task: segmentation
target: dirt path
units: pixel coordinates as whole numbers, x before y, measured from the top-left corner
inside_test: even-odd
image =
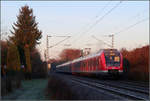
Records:
[[[46,100],[47,98],[45,96],[45,89],[47,85],[48,80],[46,79],[34,79],[32,80],[23,81],[22,83],[22,87],[21,88],[16,90],[8,95],[3,97],[2,99],[10,100],[14,99],[12,100]]]

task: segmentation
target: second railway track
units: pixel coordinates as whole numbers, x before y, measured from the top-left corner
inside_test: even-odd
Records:
[[[149,87],[145,87],[147,86],[144,87],[136,84],[137,85],[131,85],[132,82],[127,82],[129,81],[125,82],[127,81],[120,81],[106,80],[98,80],[86,78],[84,79],[90,82],[94,82],[102,84],[109,86],[118,88],[123,89],[124,89],[136,92],[146,94],[144,95],[149,95]]]
[[[108,82],[104,81],[92,80],[87,78],[77,77],[72,77],[71,79],[72,81],[82,85],[84,86],[85,85],[92,87],[93,87],[99,90],[103,90],[115,95],[120,96],[120,98],[124,99],[135,100],[148,100],[149,98],[149,91],[144,89],[138,89],[137,85],[134,89],[133,85],[131,88],[128,84],[128,86],[126,85],[127,86],[123,85],[119,85],[122,83],[117,83],[119,84],[109,81]]]

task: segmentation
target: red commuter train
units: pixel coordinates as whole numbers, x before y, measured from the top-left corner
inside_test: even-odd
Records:
[[[56,71],[61,72],[63,72],[75,74],[94,74],[98,75],[101,74],[99,75],[103,74],[101,75],[109,74],[113,74],[118,75],[123,73],[123,59],[122,54],[118,51],[116,50],[118,49],[103,49],[98,52],[98,53],[90,55],[83,57],[81,57],[72,61],[67,62],[60,65],[57,65],[56,67]]]

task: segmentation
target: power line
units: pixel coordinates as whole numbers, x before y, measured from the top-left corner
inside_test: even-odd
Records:
[[[68,37],[66,38],[63,40],[62,40],[54,45],[49,47],[50,48],[52,48],[58,45],[64,41],[71,37],[72,36],[59,36],[62,37]]]
[[[142,15],[143,15],[143,14],[148,12],[147,9],[145,9],[139,12],[135,15],[128,19],[127,21],[132,20]]]
[[[92,35],[92,39],[93,38],[105,44],[110,47],[113,47],[109,44],[108,44],[105,42],[99,39]]]
[[[50,48],[54,47],[58,45],[69,38],[70,37],[72,36],[54,36],[57,37],[68,37],[66,38],[65,39],[60,41],[54,45],[49,47],[49,42],[48,38],[50,37],[54,37],[52,36],[48,36],[47,34],[47,42],[46,49],[47,47],[46,51],[47,49],[46,55],[46,59],[48,62],[49,58],[49,48]]]
[[[149,17],[144,19],[143,19],[125,28],[114,34],[110,35],[104,35],[107,36],[112,37],[112,49],[114,45],[114,35],[116,35],[125,31],[126,31],[131,28],[149,19]]]
[[[142,20],[141,20],[132,25],[131,25],[120,31],[117,33],[120,33],[129,29],[132,27],[133,27],[138,24],[143,22],[144,21],[148,19],[144,19]],[[146,9],[143,10],[139,12],[138,13],[127,20],[128,21],[141,15],[141,13],[144,13],[148,10]],[[101,35],[104,37],[110,37],[110,35]],[[114,42],[113,40],[112,45]],[[117,34],[116,32],[115,35]]]
[[[98,18],[105,9],[110,3],[112,1],[107,2],[107,4],[99,11],[101,12],[97,12],[99,13],[94,17],[94,19]],[[86,24],[85,28],[86,27],[89,27],[87,26],[91,24],[92,23]],[[81,31],[80,31],[76,34],[81,33],[82,29],[83,29],[82,27]],[[76,39],[76,38],[72,41],[74,42]],[[93,20],[93,19],[92,18],[92,20]],[[81,34],[79,34],[79,35],[80,35]],[[77,38],[78,38],[78,37],[77,36]]]
[[[127,27],[121,30],[116,33],[115,34],[115,35],[123,32],[126,31],[131,28],[145,21],[149,20],[149,16],[148,18],[143,19]]]
[[[139,12],[135,15],[131,17],[126,20],[126,21],[130,22],[128,21],[133,20],[133,17],[135,19],[137,17],[141,15],[141,13],[146,13],[147,9],[145,9]],[[103,37],[108,37],[110,35],[100,35]],[[121,26],[123,24],[119,25],[121,24],[118,25]]]
[[[122,1],[121,1],[118,3],[111,9],[101,17],[94,23],[82,34],[79,35],[79,37],[84,34],[85,34],[96,25],[106,17],[104,16],[106,16],[110,13],[122,3]],[[78,40],[76,39],[77,40],[73,40],[73,42]]]
[[[97,18],[101,15],[101,14],[106,8],[106,6],[107,8],[109,4],[110,5],[111,0],[101,9],[100,13],[97,13],[99,14],[94,17]]]
[[[101,21],[106,17],[104,16],[107,16],[109,14],[123,2],[121,1],[118,3],[111,9],[106,13],[104,14],[106,15],[104,15],[98,19],[95,23],[91,25],[91,27],[87,30],[84,32],[86,33],[90,30]]]

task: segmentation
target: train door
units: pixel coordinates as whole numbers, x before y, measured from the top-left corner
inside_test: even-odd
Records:
[[[88,60],[86,60],[86,72],[88,72]]]
[[[84,59],[84,72],[86,72],[86,61]]]
[[[83,62],[81,60],[80,64],[81,62],[80,67],[80,72],[83,72]]]
[[[106,68],[106,63],[104,53],[102,53],[101,57],[100,55],[101,61],[100,60],[101,64],[101,70],[106,70],[105,66]]]
[[[94,59],[92,59],[91,62],[91,69],[92,67],[91,71],[93,72],[94,68],[93,70],[93,64],[94,60],[93,62]]]
[[[99,64],[98,57],[96,57],[96,71],[100,70],[99,69]]]
[[[91,59],[89,59],[88,62],[88,70],[90,73],[91,69]]]
[[[99,70],[103,69],[102,68],[102,60],[100,56],[98,60],[99,62]]]
[[[95,57],[93,60],[93,71],[97,70],[95,69],[96,65],[95,63],[96,61]]]
[[[89,58],[88,63],[88,72],[90,72],[91,68],[91,63],[89,62],[91,62]]]

